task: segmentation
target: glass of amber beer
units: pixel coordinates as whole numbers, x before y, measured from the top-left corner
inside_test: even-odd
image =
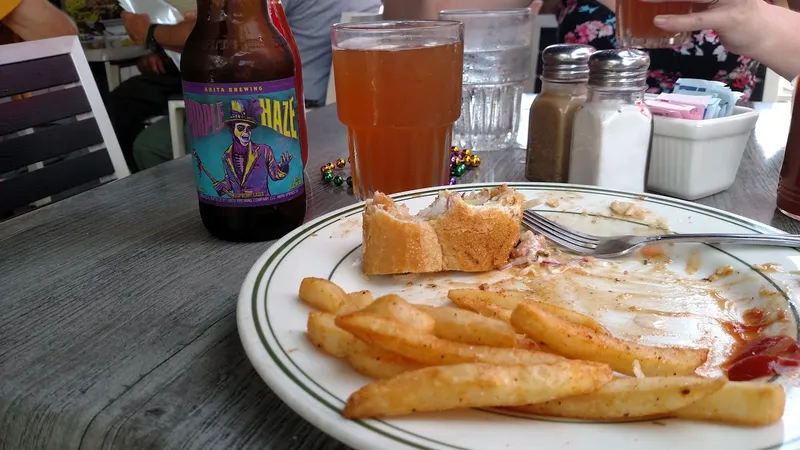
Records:
[[[619,46],[623,48],[636,48],[653,49],[679,46],[689,39],[691,33],[676,33],[663,30],[655,26],[653,22],[656,15],[677,15],[693,13],[693,2],[664,2],[654,3],[637,0],[616,0],[616,19],[617,23],[616,34]]]
[[[338,117],[348,129],[349,151],[354,194],[362,200],[378,190],[389,194],[408,190],[447,184],[449,177],[449,152],[454,124],[460,115],[463,59],[463,25],[456,21],[421,21],[335,24],[332,28],[333,61]]]

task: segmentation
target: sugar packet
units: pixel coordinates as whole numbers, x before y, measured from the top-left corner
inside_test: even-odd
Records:
[[[690,105],[671,103],[655,99],[649,99],[644,102],[650,109],[653,114],[666,117],[679,118],[691,120],[702,120],[704,115],[705,110],[704,106],[694,105]]]
[[[726,117],[732,115],[737,98],[725,83],[715,81],[687,78],[681,78],[676,81],[672,93],[688,95],[710,95],[719,99],[719,113],[714,117]]]

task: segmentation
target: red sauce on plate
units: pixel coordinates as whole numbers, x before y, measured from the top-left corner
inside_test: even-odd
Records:
[[[755,340],[743,346],[723,367],[727,368],[727,374],[730,381],[746,381],[774,375],[783,368],[800,366],[800,348],[795,340],[787,336],[771,336]]]

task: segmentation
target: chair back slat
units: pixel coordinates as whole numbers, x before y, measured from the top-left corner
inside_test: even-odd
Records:
[[[61,161],[34,171],[28,172],[0,182],[0,196],[3,200],[0,204],[0,213],[12,211],[39,200],[100,179],[105,176],[114,174],[114,167],[107,153],[100,151],[95,151]]]
[[[75,36],[62,37],[4,45],[0,55],[0,219],[19,214],[92,188],[109,181],[127,176],[129,172],[80,42]]]
[[[103,143],[103,139],[95,119],[91,118],[61,125],[54,125],[46,127],[34,133],[20,136],[10,139],[0,141],[0,173],[11,171],[39,162]]]
[[[5,97],[78,82],[80,79],[69,54],[54,56],[0,66],[0,80],[4,80],[0,87],[0,97]]]
[[[37,95],[21,100],[7,102],[0,104],[0,136],[40,125],[46,124],[92,111],[87,98],[81,86],[76,86],[70,88],[57,90]]]

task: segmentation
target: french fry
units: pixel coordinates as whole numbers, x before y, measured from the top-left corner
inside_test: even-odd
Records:
[[[532,299],[521,294],[505,292],[504,293],[480,290],[478,289],[457,289],[448,291],[448,296],[454,303],[459,304],[454,297],[463,303],[474,304],[478,302],[487,304],[507,310],[512,311],[521,303],[531,303],[552,314],[576,324],[582,325],[598,332],[609,334],[608,330],[592,318],[583,314],[561,307]]]
[[[336,312],[337,315],[341,315],[351,313],[365,308],[371,304],[374,301],[374,297],[369,290],[363,290],[346,294],[345,301]]]
[[[369,350],[369,346],[364,342],[358,339],[350,333],[335,325],[335,315],[325,312],[313,311],[309,313],[307,324],[307,335],[312,344],[328,355],[338,358],[343,358],[350,353]]]
[[[374,382],[363,387],[349,397],[343,413],[346,418],[360,418],[396,416],[425,411],[436,411],[474,407],[484,407],[517,405],[540,402],[593,391],[610,380],[613,375],[607,366],[579,361],[564,361],[559,363],[528,366],[499,366],[476,363],[429,367],[401,374],[395,377]]]
[[[307,325],[307,334],[310,341],[318,348],[328,355],[338,358],[344,358],[350,366],[360,374],[373,378],[387,378],[403,372],[424,367],[422,364],[378,348],[372,347],[351,334],[335,325],[335,316],[329,313],[313,311],[309,313]]]
[[[763,426],[775,423],[781,420],[784,412],[786,397],[783,387],[776,383],[752,382],[728,382],[722,388],[711,395],[674,412],[674,416],[679,418],[723,423],[746,426]]]
[[[460,308],[472,311],[489,318],[493,318],[510,324],[511,310],[500,307],[473,296],[467,295],[460,295],[460,292],[465,290],[450,290],[447,297],[456,305]]]
[[[638,359],[643,373],[648,376],[666,376],[691,375],[707,358],[708,350],[687,348],[648,346],[619,339],[604,333],[599,333],[586,327],[567,321],[531,304],[521,304],[512,312],[511,322],[514,327],[538,342],[543,343],[555,352],[568,358],[595,361],[609,364],[614,371],[633,376],[633,362]]]
[[[440,338],[467,344],[512,348],[517,346],[516,330],[507,323],[496,319],[486,317],[472,311],[449,307],[435,307],[423,305],[416,305],[436,320],[433,334]]]
[[[480,362],[504,365],[529,365],[551,363],[563,361],[563,357],[552,354],[515,348],[508,348],[477,346],[445,340],[430,334],[420,333],[411,326],[395,321],[359,312],[353,314],[337,317],[335,322],[338,326],[364,341],[385,350],[428,365],[445,365],[472,362]]]
[[[390,353],[378,348],[365,346],[365,348],[346,354],[345,359],[350,366],[357,372],[365,376],[376,379],[389,378],[405,372],[415,370],[424,367],[424,365],[401,356]]]
[[[436,321],[426,312],[417,308],[400,297],[394,294],[389,294],[380,297],[358,313],[367,314],[386,319],[393,320],[404,324],[420,332],[429,334],[434,332]]]
[[[674,377],[615,378],[594,392],[567,398],[562,398],[542,403],[521,406],[512,409],[522,412],[548,416],[605,421],[622,420],[626,419],[664,417],[677,410],[707,397],[720,390],[727,383],[725,378],[710,379],[691,376]]]
[[[317,278],[309,277],[303,279],[300,285],[299,292],[299,296],[301,300],[314,308],[324,312],[332,313],[336,313],[346,301],[346,294],[342,288],[328,280]]]

